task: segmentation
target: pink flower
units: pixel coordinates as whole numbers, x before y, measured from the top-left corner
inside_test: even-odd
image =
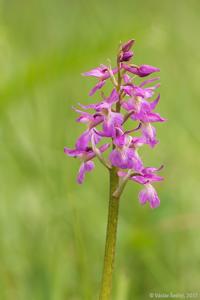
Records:
[[[123,131],[117,128],[116,132],[116,136],[114,140],[114,143],[116,147],[110,154],[110,160],[113,166],[115,166],[122,169],[133,169],[136,171],[140,171],[143,166],[143,164],[140,157],[139,156],[132,137],[125,133],[123,133]]]
[[[115,89],[113,89],[109,97],[98,103],[85,106],[81,105],[82,108],[87,109],[92,109],[96,110],[96,115],[95,113],[92,117],[92,123],[95,115],[97,120],[98,118],[98,122],[103,124],[102,125],[102,131],[97,132],[100,136],[109,137],[114,137],[116,127],[120,127],[123,121],[123,114],[112,111],[112,105],[116,103],[118,101],[119,97],[119,96]],[[91,114],[85,113],[87,117],[89,115],[89,119],[91,120]]]
[[[96,157],[96,155],[90,146],[84,149],[77,148],[77,144],[75,149],[70,149],[66,147],[64,149],[64,153],[72,157],[77,157],[81,159],[82,163],[80,167],[78,172],[77,181],[79,184],[83,183],[85,177],[85,173],[93,170],[95,166],[93,161],[91,160]],[[110,144],[105,144],[100,147],[99,148],[100,153],[102,153],[106,151],[109,148]]]
[[[89,94],[91,96],[98,90],[102,88],[106,82],[106,80],[112,76],[113,74],[117,73],[117,68],[111,70],[106,66],[102,64],[100,67],[95,68],[87,72],[83,73],[84,76],[90,76],[95,77],[99,79],[98,83],[93,87]]]
[[[140,172],[140,174],[131,176],[130,177],[129,179],[139,183],[143,185],[145,187],[140,191],[139,196],[139,200],[142,205],[147,203],[148,201],[149,203],[151,208],[155,208],[159,206],[160,204],[160,200],[157,193],[155,189],[152,185],[151,183],[153,182],[157,182],[163,180],[163,177],[157,175],[157,174],[154,173],[158,171],[162,168],[162,166],[158,169],[150,167],[142,169]],[[119,171],[118,174],[122,177],[126,176],[127,173]]]

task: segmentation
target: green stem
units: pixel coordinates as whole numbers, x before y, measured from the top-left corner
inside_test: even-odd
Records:
[[[102,300],[109,300],[111,295],[112,281],[113,272],[114,266],[115,251],[117,232],[118,217],[119,203],[119,198],[114,197],[113,194],[116,189],[118,186],[118,176],[114,167],[110,171],[110,186],[109,207],[108,216],[107,229],[106,240],[105,251],[103,271],[100,295],[99,299]]]

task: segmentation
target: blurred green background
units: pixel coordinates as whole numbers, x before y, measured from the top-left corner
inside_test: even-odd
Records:
[[[137,199],[139,186],[129,183],[121,201],[115,273],[113,291],[113,300],[149,299],[149,292],[200,292],[200,205],[199,201],[200,187],[199,123],[200,103],[200,42],[199,38],[200,18],[200,0],[141,1],[137,0],[114,1],[24,0],[0,0],[0,164],[0,300],[89,300],[97,299],[102,268],[107,212],[108,177],[105,170],[97,162],[95,171],[87,176],[84,186],[78,186],[75,179],[79,162],[63,155],[63,146],[73,147],[75,140],[85,126],[74,123],[76,115],[70,108],[78,102],[87,103],[93,100],[86,96],[95,81],[81,77],[80,73],[114,58],[119,41],[135,38],[137,42],[135,47],[136,63],[152,64],[161,67],[161,100],[158,111],[169,120],[166,124],[157,126],[160,143],[154,151],[146,149],[143,154],[146,165],[164,166],[165,181],[157,186],[161,201],[161,207],[155,210],[140,206]]]

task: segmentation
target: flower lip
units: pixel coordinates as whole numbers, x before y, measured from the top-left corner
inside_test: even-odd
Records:
[[[82,184],[85,178],[86,171],[87,172],[89,172],[93,170],[95,166],[93,161],[86,161],[88,162],[83,162],[80,167],[77,178],[77,182],[80,184]]]
[[[143,190],[141,190],[139,194],[139,198],[140,204],[144,205],[147,202],[149,202],[151,208],[157,208],[160,204],[160,200],[155,189],[154,188],[151,184],[146,184],[146,185]]]

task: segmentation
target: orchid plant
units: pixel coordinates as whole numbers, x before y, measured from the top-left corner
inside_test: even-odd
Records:
[[[143,162],[138,152],[141,147],[146,145],[153,149],[158,142],[156,135],[156,130],[153,124],[157,122],[165,122],[164,118],[154,111],[160,99],[160,95],[153,97],[160,85],[158,82],[159,77],[152,77],[143,81],[137,80],[160,71],[158,68],[148,65],[140,65],[130,64],[130,61],[134,55],[132,48],[136,42],[132,39],[120,45],[117,55],[117,66],[113,69],[110,64],[106,65],[101,65],[83,74],[85,76],[89,76],[97,78],[97,82],[88,95],[93,96],[99,89],[100,91],[109,79],[112,84],[112,89],[110,95],[106,97],[103,92],[100,93],[101,99],[98,103],[86,105],[78,104],[79,108],[73,108],[78,114],[77,122],[86,124],[86,129],[77,140],[74,149],[64,148],[64,153],[71,157],[80,158],[81,164],[77,178],[77,183],[82,184],[85,178],[86,173],[90,172],[95,168],[94,159],[97,158],[109,172],[110,177],[109,207],[103,273],[100,295],[100,300],[110,300],[114,262],[117,228],[119,204],[122,193],[127,182],[130,180],[140,184],[143,187],[139,193],[139,203],[144,204],[149,203],[151,208],[156,208],[161,204],[153,183],[164,179],[156,173],[163,168],[145,167]],[[128,121],[130,128],[127,128],[127,121]]]

